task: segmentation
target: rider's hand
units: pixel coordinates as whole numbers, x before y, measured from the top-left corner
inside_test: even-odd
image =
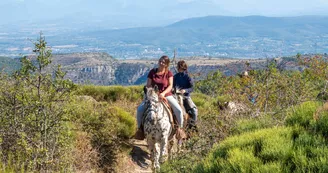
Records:
[[[183,94],[187,91],[183,89],[179,92],[181,92]]]
[[[165,94],[164,93],[160,93],[159,96],[160,101],[161,100],[165,100]]]

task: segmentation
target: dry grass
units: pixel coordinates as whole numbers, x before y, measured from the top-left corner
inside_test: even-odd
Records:
[[[74,158],[73,163],[74,161],[75,172],[80,173],[92,173],[99,172],[98,167],[97,165],[99,161],[98,152],[93,148],[91,144],[91,140],[89,136],[86,132],[78,132],[76,136],[76,139],[73,151],[72,151]]]

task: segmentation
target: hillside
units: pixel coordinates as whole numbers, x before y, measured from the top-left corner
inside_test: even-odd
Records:
[[[106,85],[137,85],[145,83],[149,70],[157,65],[157,59],[141,59],[119,60],[113,58],[106,53],[75,53],[71,54],[67,54],[53,55],[53,60],[54,64],[61,64],[64,71],[68,72],[65,77],[71,79],[74,83],[83,84]],[[194,57],[194,58],[185,58],[189,65],[189,72],[193,75],[195,79],[200,79],[206,76],[209,72],[219,70],[223,71],[225,74],[230,75],[240,73],[245,70],[245,63],[248,62],[255,68],[262,68],[258,65],[264,60],[250,59],[235,59],[213,58]],[[174,67],[177,62],[173,62],[171,65],[171,69],[174,73],[175,71]]]
[[[71,80],[77,84],[111,85],[137,85],[145,83],[149,70],[157,65],[157,59],[136,59],[118,60],[106,53],[72,53],[70,54],[54,54],[52,57],[53,63],[53,67],[56,65],[61,64],[62,69],[66,72],[66,78]],[[171,70],[174,74],[176,72],[174,68],[178,60],[186,60],[189,67],[189,72],[196,81],[204,78],[211,72],[219,70],[229,76],[239,74],[246,70],[261,69],[265,67],[267,62],[267,59],[248,59],[224,58],[189,57],[180,57],[171,63]],[[295,57],[276,58],[279,69],[292,70],[298,70],[298,66]],[[19,67],[18,59],[5,58],[0,60],[5,68],[5,71],[13,71]],[[303,57],[310,56],[308,55],[303,55]],[[273,59],[268,59],[270,62]]]
[[[11,73],[12,72],[20,67],[20,63],[18,59],[14,59],[6,57],[0,57],[0,71],[3,72]]]

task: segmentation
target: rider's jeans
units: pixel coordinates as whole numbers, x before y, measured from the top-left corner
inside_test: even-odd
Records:
[[[193,117],[191,117],[194,121],[195,123],[197,120],[198,114],[198,110],[196,106],[192,100],[191,97],[185,97],[186,100],[187,98],[187,100],[190,105],[189,105],[191,108],[193,112],[191,115]]]

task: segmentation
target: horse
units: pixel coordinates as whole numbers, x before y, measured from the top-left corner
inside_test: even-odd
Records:
[[[174,92],[173,90],[174,96],[177,100],[179,104],[182,109],[184,117],[184,122],[183,126],[187,133],[187,138],[190,138],[191,134],[188,132],[192,132],[190,131],[193,130],[197,132],[197,128],[196,128],[194,120],[191,117],[190,112],[187,111],[188,108],[185,107],[186,103],[184,103],[185,97],[183,93],[182,93],[180,88],[174,88]],[[187,106],[190,108],[188,109],[193,109],[189,107],[191,106]]]
[[[173,130],[171,125],[170,120],[169,114],[167,109],[165,109],[163,103],[159,100],[158,93],[158,87],[155,86],[154,88],[145,88],[145,104],[146,108],[143,126],[146,140],[148,145],[148,148],[151,153],[152,168],[155,172],[160,169],[160,164],[166,161],[169,153],[167,152],[168,148],[168,139]]]

